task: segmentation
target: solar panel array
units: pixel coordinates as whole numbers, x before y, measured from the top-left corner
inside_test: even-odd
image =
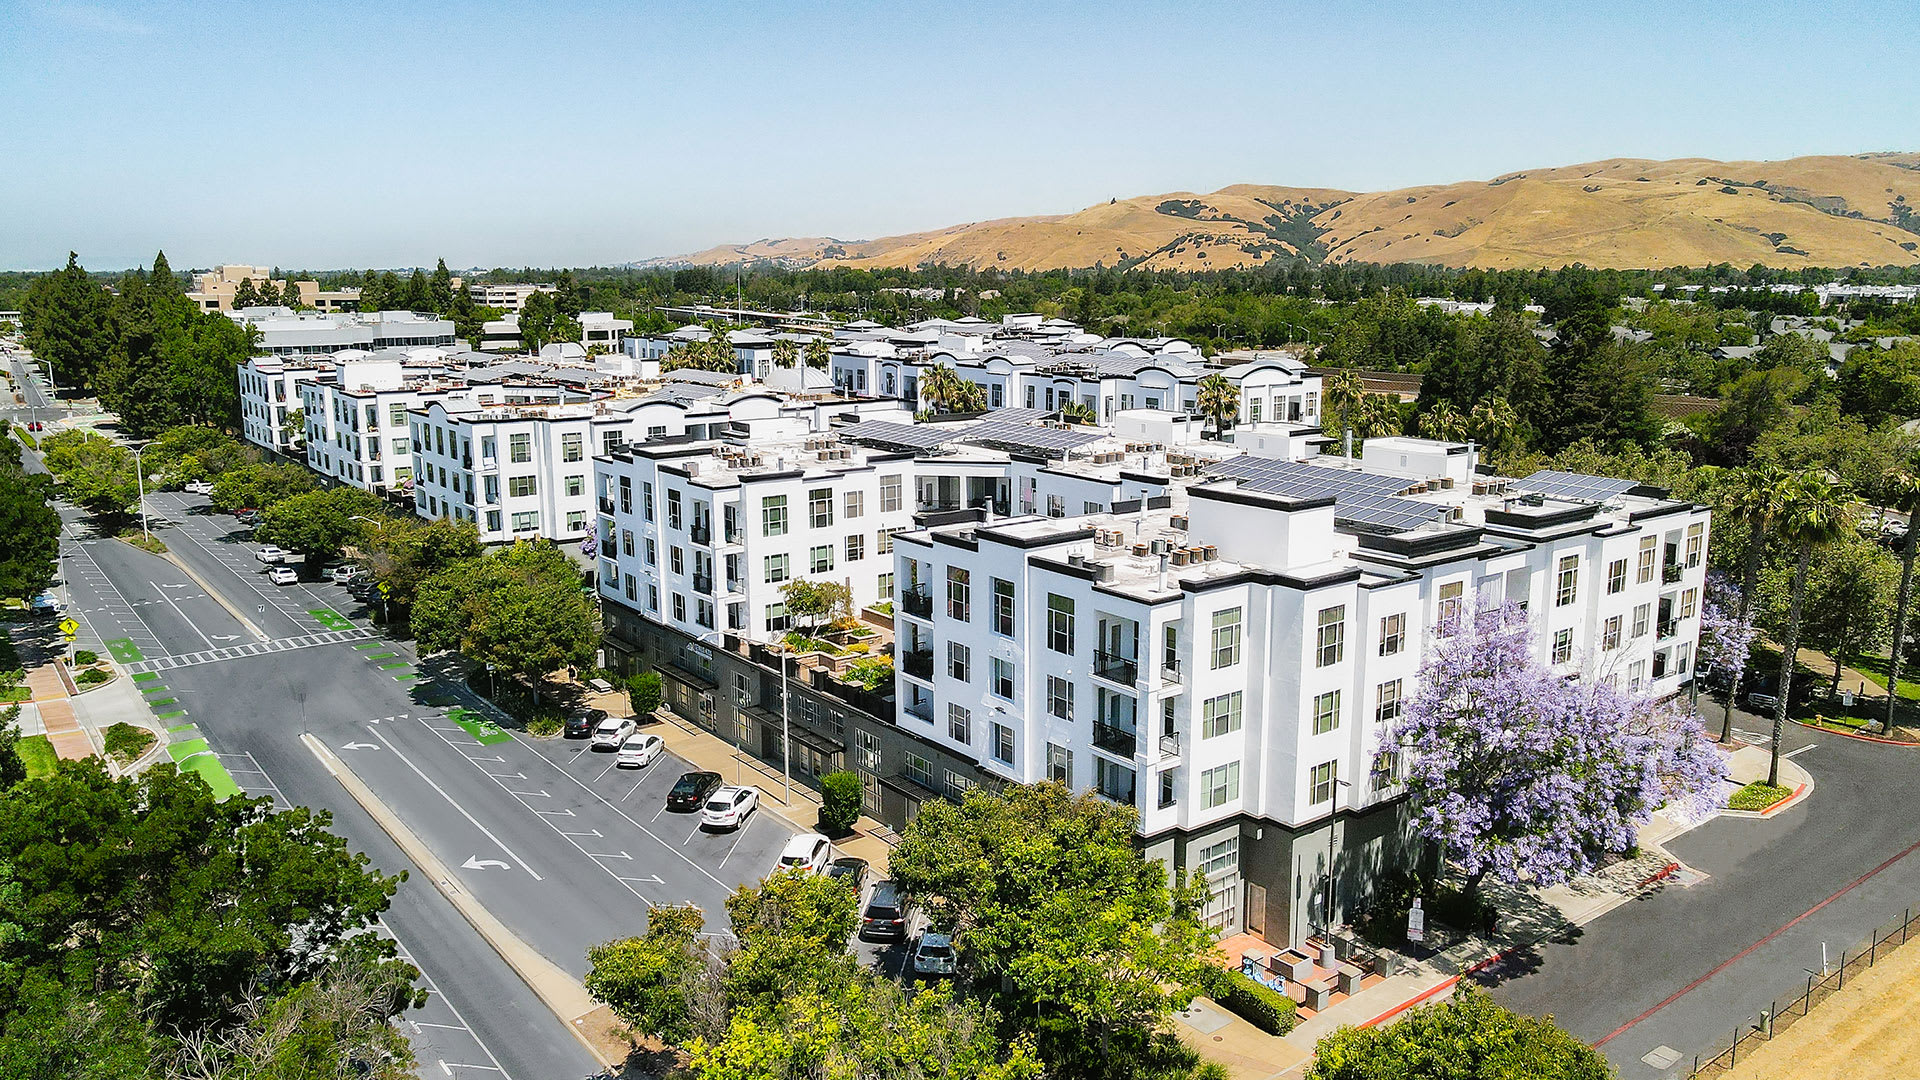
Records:
[[[1062,454],[1107,437],[1102,433],[1037,426],[1026,423],[990,419],[961,434],[960,439],[967,442],[1053,454]]]
[[[933,448],[966,436],[975,425],[932,425],[904,424],[890,421],[875,420],[861,422],[838,429],[837,434],[844,440],[903,449],[924,450]]]
[[[1568,499],[1600,503],[1615,498],[1638,486],[1636,481],[1602,477],[1552,470],[1541,470],[1513,483],[1511,490]]]
[[[982,419],[990,423],[1030,423],[1050,417],[1054,414],[1046,410],[1020,407],[1011,407],[993,410]]]
[[[1406,479],[1356,471],[1335,469],[1296,462],[1244,455],[1208,467],[1208,475],[1239,479],[1245,489],[1294,498],[1334,498],[1335,520],[1396,533],[1450,517],[1451,508],[1398,495],[1414,483]]]

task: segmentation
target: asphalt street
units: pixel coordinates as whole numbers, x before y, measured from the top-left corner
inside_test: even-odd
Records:
[[[1717,817],[1666,844],[1678,861],[1706,876],[1694,883],[1660,886],[1561,939],[1520,954],[1485,974],[1497,1000],[1526,1013],[1549,1015],[1575,1035],[1600,1047],[1627,1080],[1687,1075],[1696,1054],[1707,1057],[1729,1044],[1735,1027],[1752,1022],[1766,1009],[1805,990],[1809,975],[1861,944],[1873,930],[1920,906],[1920,822],[1901,803],[1920,768],[1920,750],[1878,745],[1788,725],[1782,747],[1816,779],[1810,798],[1769,819]],[[1736,711],[1735,726],[1763,745],[1771,722]],[[1706,712],[1717,724],[1719,707],[1708,704]]]

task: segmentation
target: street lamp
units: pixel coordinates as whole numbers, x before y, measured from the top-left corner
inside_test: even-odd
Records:
[[[143,445],[135,443],[131,446],[136,458],[136,476],[139,511],[142,523],[143,535],[147,540],[151,541],[151,537],[144,495],[144,470],[142,460]]]
[[[1327,818],[1328,828],[1328,857],[1326,873],[1327,884],[1324,914],[1324,933],[1323,946],[1331,949],[1334,921],[1334,909],[1336,897],[1335,858],[1335,830],[1337,823],[1338,790],[1343,787],[1351,787],[1350,783],[1335,776],[1331,778],[1330,807]]]

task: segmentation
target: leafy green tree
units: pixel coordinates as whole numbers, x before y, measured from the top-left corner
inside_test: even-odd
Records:
[[[524,302],[518,318],[522,350],[536,354],[544,345],[566,340],[560,335],[562,320],[555,308],[553,297],[545,292],[533,292]]]
[[[157,293],[164,296],[179,296],[183,294],[180,280],[171,267],[163,250],[156,253],[148,279],[148,285]]]
[[[297,311],[305,307],[301,295],[298,283],[290,278],[283,283],[279,301],[281,305]]]
[[[1213,373],[1202,378],[1196,386],[1196,407],[1212,428],[1217,436],[1225,433],[1232,425],[1238,414],[1240,406],[1240,395],[1238,389],[1224,375]]]
[[[1777,528],[1781,539],[1798,552],[1790,588],[1778,699],[1775,710],[1771,758],[1768,783],[1777,786],[1780,741],[1789,704],[1793,672],[1796,668],[1809,569],[1815,551],[1838,541],[1851,530],[1851,498],[1844,488],[1837,488],[1819,475],[1796,476],[1782,493]]]
[[[215,478],[210,503],[216,509],[232,513],[244,508],[264,510],[287,498],[314,490],[319,486],[313,473],[302,466],[288,463],[258,462],[240,466]]]
[[[830,581],[817,581],[801,578],[783,584],[780,591],[790,613],[806,621],[809,632],[817,632],[821,624],[850,617],[852,612],[852,595],[850,587],[843,583]]]
[[[1462,441],[1467,437],[1468,421],[1450,401],[1439,401],[1429,410],[1420,416],[1419,422],[1423,434],[1430,439],[1454,442]]]
[[[177,487],[189,481],[211,482],[228,472],[260,460],[258,451],[223,432],[210,427],[194,425],[183,425],[162,431],[144,448],[144,462],[150,474],[159,476],[162,486]]]
[[[1306,1073],[1307,1080],[1612,1080],[1615,1071],[1601,1054],[1545,1019],[1519,1015],[1493,1002],[1484,990],[1464,983],[1451,999],[1411,1010],[1393,1024],[1367,1028],[1343,1027],[1321,1039]]]
[[[60,519],[52,504],[52,483],[44,476],[26,473],[18,464],[18,449],[6,429],[5,421],[0,421],[0,442],[13,451],[12,461],[0,461],[0,536],[6,539],[0,546],[0,598],[32,599],[50,587],[57,571]]]
[[[404,292],[404,306],[406,310],[422,312],[433,310],[432,287],[425,274],[417,267],[408,278]]]
[[[844,836],[851,833],[862,812],[863,792],[858,774],[845,770],[840,770],[821,776],[822,803],[819,813],[819,821],[822,831],[834,836]]]
[[[452,277],[444,259],[440,258],[436,263],[436,267],[429,281],[429,291],[428,298],[431,310],[444,316],[449,312],[453,298]]]
[[[479,559],[483,551],[475,524],[455,519],[390,518],[370,537],[369,558],[377,582],[385,588],[384,597],[390,608],[403,612],[411,609],[418,590],[425,580],[458,564]]]
[[[17,749],[21,734],[16,726],[21,711],[17,704],[0,711],[0,795],[27,778],[26,766]],[[18,886],[13,884],[5,871],[0,871],[0,910],[9,910],[11,903],[19,901],[17,895],[9,895],[8,890],[18,893]],[[5,940],[12,923],[0,916],[0,941]]]
[[[584,984],[592,998],[608,1005],[618,1021],[636,1031],[675,1045],[699,1036],[716,1038],[724,1034],[724,1000],[714,1000],[715,980],[711,977],[720,962],[700,933],[705,918],[696,906],[649,908],[646,932],[640,936],[610,942],[588,949],[590,969]]]
[[[425,650],[455,650],[472,662],[486,664],[527,680],[537,689],[541,678],[560,668],[589,661],[597,640],[597,616],[576,565],[553,545],[522,541],[444,570],[421,583],[410,618],[417,639]]]
[[[230,304],[231,308],[236,311],[263,305],[263,297],[250,277],[244,277],[236,288]],[[274,300],[278,299],[277,286],[274,290]]]
[[[657,671],[647,671],[633,674],[626,682],[631,710],[635,716],[650,717],[660,706],[664,700],[663,679]]]
[[[346,546],[360,544],[368,531],[368,522],[357,519],[372,518],[377,521],[384,511],[384,505],[375,496],[355,488],[341,487],[321,489],[294,495],[262,508],[262,519],[256,531],[257,539],[281,545],[311,558],[326,559],[337,558]]]
[[[1850,665],[1865,652],[1879,652],[1891,643],[1890,618],[1898,590],[1899,560],[1883,546],[1849,531],[1816,550],[1808,569],[1802,605],[1801,636],[1805,643],[1837,660],[1829,690],[1838,694],[1840,667]],[[1784,625],[1789,599],[1790,566],[1781,566],[1763,581],[1762,592],[1774,609],[1764,623],[1776,628]]]
[[[67,430],[50,436],[41,443],[41,450],[46,467],[59,479],[61,492],[68,500],[108,522],[123,521],[133,510],[138,498],[139,485],[133,452],[91,431]]]
[[[979,385],[961,377],[950,365],[937,364],[924,370],[918,385],[919,396],[929,411],[937,414],[982,411],[985,407],[984,394]]]
[[[1908,340],[1887,351],[1866,344],[1853,349],[1840,369],[1837,386],[1842,409],[1875,428],[1891,419],[1909,419],[1920,415],[1920,344]]]
[[[805,363],[810,368],[825,370],[831,365],[832,348],[831,341],[825,337],[816,337],[806,343],[805,350]]]
[[[113,345],[108,296],[78,262],[77,254],[70,252],[65,269],[34,279],[23,302],[22,312],[26,330],[25,342],[37,357],[50,363],[57,384],[68,387],[91,387],[93,378]]]
[[[789,369],[797,367],[800,363],[801,351],[799,344],[790,338],[782,337],[775,341],[772,351],[772,363],[776,368]]]

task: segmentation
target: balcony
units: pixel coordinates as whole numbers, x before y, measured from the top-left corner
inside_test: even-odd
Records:
[[[597,507],[601,513],[610,515],[615,512],[615,505],[612,498],[605,496],[600,496],[597,500]]]
[[[713,594],[714,578],[710,575],[704,575],[696,573],[693,577],[693,584],[695,592],[709,595]]]
[[[1093,745],[1098,749],[1117,756],[1130,759],[1134,757],[1138,748],[1138,739],[1137,732],[1096,721],[1093,726]]]
[[[498,472],[498,461],[496,457],[483,457],[479,459],[478,468],[482,473],[494,472]]]
[[[1159,739],[1159,752],[1161,758],[1174,758],[1180,755],[1180,735],[1176,732],[1162,733]]]
[[[1093,674],[1097,677],[1129,687],[1134,686],[1138,679],[1138,664],[1135,658],[1097,650],[1094,654]]]
[[[931,650],[919,650],[901,654],[901,670],[909,676],[928,681],[932,680],[933,658]]]
[[[1678,620],[1671,619],[1660,621],[1657,626],[1657,639],[1664,640],[1674,637],[1678,631]]]
[[[932,603],[931,597],[927,592],[920,590],[904,590],[901,594],[901,605],[906,614],[921,619],[931,619]]]
[[[1178,659],[1164,659],[1160,667],[1159,678],[1161,683],[1165,685],[1180,685],[1183,678]]]
[[[903,714],[926,723],[931,723],[933,719],[933,706],[930,700],[909,701],[902,709]]]
[[[689,531],[693,544],[704,546],[710,544],[712,539],[712,530],[710,526],[696,522]]]
[[[743,531],[739,526],[730,525],[724,528],[723,537],[723,543],[731,545],[737,545],[743,543]]]
[[[1676,563],[1669,563],[1664,566],[1662,572],[1662,581],[1666,584],[1674,584],[1680,582],[1682,575],[1682,567]]]

